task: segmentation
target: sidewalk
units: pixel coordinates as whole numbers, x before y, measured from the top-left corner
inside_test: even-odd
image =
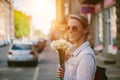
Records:
[[[101,54],[96,55],[97,64],[101,66],[106,68],[107,69],[106,74],[108,78],[108,80],[120,80],[120,67],[117,67],[115,63],[114,56],[111,56],[114,58],[112,58],[109,56],[105,57],[107,56],[105,55],[101,53]]]

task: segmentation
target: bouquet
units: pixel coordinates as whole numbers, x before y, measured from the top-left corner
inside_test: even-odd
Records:
[[[56,51],[59,55],[59,63],[61,68],[64,68],[65,56],[65,54],[69,52],[71,49],[73,45],[69,42],[65,41],[67,40],[59,39],[61,40],[52,41],[51,45],[50,45],[52,49]],[[62,79],[61,78],[61,80],[62,80]]]
[[[60,67],[63,67],[64,68],[65,54],[69,52],[73,46],[70,42],[66,41],[67,40],[59,39],[61,40],[52,41],[51,45],[50,45],[52,49],[56,51],[59,55],[59,59]]]

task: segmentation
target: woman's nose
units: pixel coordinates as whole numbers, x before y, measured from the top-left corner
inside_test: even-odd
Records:
[[[68,30],[70,34],[71,33],[74,31],[71,29]]]
[[[73,30],[74,29],[70,28],[69,27],[68,32],[72,33],[70,32],[73,32]]]

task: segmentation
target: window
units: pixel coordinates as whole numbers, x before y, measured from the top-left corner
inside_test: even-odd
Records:
[[[30,50],[31,48],[31,46],[29,45],[19,44],[15,44],[12,46],[12,50]]]

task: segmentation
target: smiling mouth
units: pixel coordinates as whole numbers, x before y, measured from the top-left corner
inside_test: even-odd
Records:
[[[71,34],[68,36],[73,38],[75,35],[73,34]]]
[[[68,35],[73,36],[76,35],[72,33]]]

